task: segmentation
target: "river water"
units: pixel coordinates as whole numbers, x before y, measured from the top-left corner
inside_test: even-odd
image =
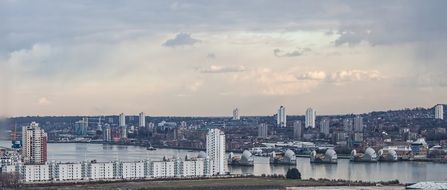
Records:
[[[369,163],[352,163],[345,159],[339,159],[337,164],[310,164],[309,158],[297,158],[297,166],[271,166],[267,157],[255,157],[255,167],[240,167],[228,166],[228,171],[233,174],[252,174],[256,175],[269,174],[280,174],[284,175],[290,167],[297,167],[301,173],[303,178],[321,178],[372,181],[385,181],[397,179],[402,183],[406,183],[424,181],[447,181],[447,164],[424,162]],[[165,156],[170,157],[197,156],[198,151],[194,151],[171,149],[158,149],[154,151],[148,151],[145,147],[118,145],[86,144],[84,143],[50,143],[48,146],[48,160],[68,162],[88,160],[107,161],[112,161],[117,159],[130,161],[135,160],[142,160],[146,159],[159,160]],[[0,146],[10,147],[10,141],[0,141]]]

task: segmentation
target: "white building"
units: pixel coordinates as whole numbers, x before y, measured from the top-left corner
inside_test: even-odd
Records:
[[[238,107],[237,109],[236,107],[233,111],[233,116],[232,120],[240,120],[239,111]]]
[[[42,164],[46,162],[47,160],[47,142],[48,138],[46,133],[45,133],[43,129],[40,128],[36,122],[32,122],[29,126],[26,126],[22,127],[22,157],[24,161],[24,163],[29,164]]]
[[[329,136],[330,130],[330,119],[328,118],[323,118],[320,122],[320,133],[322,133],[327,136],[328,134]]]
[[[268,125],[264,123],[261,123],[258,127],[258,138],[267,138],[268,136]]]
[[[280,127],[286,127],[287,122],[286,119],[287,116],[286,115],[285,107],[284,106],[280,106],[279,110],[278,108],[277,117],[277,126]]]
[[[176,171],[175,176],[182,177],[200,176],[204,176],[205,168],[205,166],[204,159],[185,160],[183,161],[179,159],[177,159],[176,162]]]
[[[302,134],[302,122],[298,120],[299,121],[295,121],[293,124],[293,129],[294,133],[293,135],[296,140],[301,140]]]
[[[357,115],[354,119],[354,127],[353,127],[355,132],[363,132],[363,119],[362,117],[358,115],[358,117]]]
[[[112,179],[115,177],[114,174],[114,163],[110,162],[103,162],[99,163],[95,162],[93,163],[87,163],[87,168],[86,166],[87,171],[84,177],[86,179],[97,180]]]
[[[139,127],[145,127],[146,125],[145,116],[144,112],[140,112],[142,113],[139,113]]]
[[[316,112],[316,111],[311,108],[309,108],[306,110],[305,119],[305,128],[315,128]]]
[[[140,179],[145,177],[145,163],[141,161],[137,162],[122,162],[121,165],[121,175],[120,177],[124,179]]]
[[[170,178],[175,176],[175,162],[173,161],[153,161],[155,162],[151,162],[151,166],[150,171],[151,177],[156,178]]]
[[[45,164],[41,165],[24,165],[20,167],[22,171],[19,171],[19,173],[22,173],[23,180],[26,182],[33,182],[42,181],[46,181],[50,180],[50,176],[49,165]]]
[[[125,126],[126,126],[125,116],[124,113],[121,113],[119,116],[119,125],[120,127]]]
[[[435,106],[435,119],[439,119],[443,120],[444,113],[443,110],[443,105],[441,104],[439,104]]]
[[[75,180],[81,180],[83,177],[82,168],[82,164],[80,163],[55,163],[53,162],[49,164],[50,168],[50,178],[56,181]]]
[[[206,139],[206,149],[208,157],[210,158],[213,163],[213,167],[212,171],[213,175],[225,175],[226,158],[225,155],[225,136],[224,132],[218,129],[211,129],[210,131],[209,129]]]

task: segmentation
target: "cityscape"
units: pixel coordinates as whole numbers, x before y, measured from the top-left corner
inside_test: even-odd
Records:
[[[215,0],[131,0],[42,0],[36,1],[14,0],[0,0],[0,190],[65,190],[88,189],[111,190],[312,190],[316,189],[357,190],[447,189],[447,53],[446,0],[407,1],[303,0]]]

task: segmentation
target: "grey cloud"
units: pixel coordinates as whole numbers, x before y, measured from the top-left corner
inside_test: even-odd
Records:
[[[292,57],[301,56],[303,55],[307,52],[313,51],[309,48],[300,48],[296,50],[289,52],[284,52],[284,51],[277,48],[278,49],[274,49],[273,52],[276,57]]]
[[[175,38],[167,40],[167,41],[163,43],[163,45],[169,47],[186,46],[190,46],[200,42],[200,40],[192,38],[190,34],[184,33],[178,33]]]
[[[215,59],[216,57],[217,56],[213,53],[209,53],[207,56],[208,59]]]

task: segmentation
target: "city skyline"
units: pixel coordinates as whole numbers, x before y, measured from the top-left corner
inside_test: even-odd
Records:
[[[18,1],[0,1],[0,17],[6,27],[0,29],[0,59],[0,116],[53,115],[93,115],[146,112],[155,115],[196,115],[205,116],[228,115],[228,110],[238,107],[243,115],[270,115],[277,106],[286,105],[289,113],[300,113],[310,106],[319,110],[319,114],[354,113],[364,113],[373,110],[390,110],[411,107],[427,107],[443,102],[447,99],[445,54],[447,26],[443,20],[447,15],[443,9],[447,1],[411,1],[407,2],[395,1],[380,4],[373,1],[358,2],[352,1],[288,1],[280,4],[275,1],[252,2],[225,1],[221,2],[193,1],[186,2],[166,1],[102,2],[78,1],[74,2],[58,1],[25,2]]]

